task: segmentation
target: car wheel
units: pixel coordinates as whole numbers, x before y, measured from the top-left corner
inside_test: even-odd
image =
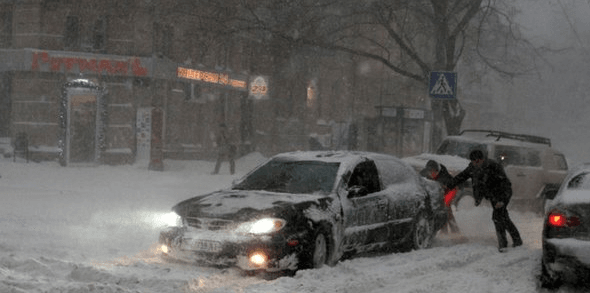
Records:
[[[432,243],[433,230],[431,221],[424,212],[420,212],[417,216],[412,237],[413,248],[417,250],[420,249],[425,249],[430,247]]]
[[[309,242],[299,256],[299,261],[298,270],[303,269],[308,269],[319,268],[327,264],[331,266],[335,264],[329,259],[333,253],[328,232],[326,232],[328,228],[320,228],[316,230],[312,237],[309,238]]]

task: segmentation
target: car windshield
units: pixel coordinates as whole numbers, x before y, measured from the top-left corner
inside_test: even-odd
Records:
[[[339,163],[332,163],[313,161],[287,161],[274,159],[257,169],[246,177],[245,179],[233,187],[233,189],[244,190],[259,190],[297,194],[304,194],[317,193],[326,194],[331,192],[335,182],[339,166]]]

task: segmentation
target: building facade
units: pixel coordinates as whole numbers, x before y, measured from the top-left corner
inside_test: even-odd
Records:
[[[348,55],[322,52],[301,52],[285,54],[271,40],[260,42],[237,38],[219,40],[192,29],[195,19],[176,11],[195,7],[170,7],[169,1],[22,0],[0,2],[0,136],[14,141],[18,134],[26,134],[32,159],[45,160],[59,159],[64,165],[105,163],[109,164],[132,163],[140,160],[187,159],[210,159],[215,156],[217,127],[222,123],[228,125],[234,141],[239,147],[240,154],[256,151],[269,155],[285,151],[315,149],[351,149],[379,151],[408,156],[423,151],[427,145],[430,117],[422,94],[393,81],[402,77],[393,76],[375,62],[357,60]],[[184,5],[196,5],[197,1],[178,1]]]

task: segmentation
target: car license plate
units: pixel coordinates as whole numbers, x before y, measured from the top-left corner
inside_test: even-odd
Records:
[[[220,242],[216,241],[208,240],[200,240],[184,239],[182,246],[181,245],[182,249],[187,250],[199,251],[217,253],[215,252],[219,252],[222,250],[222,246]]]

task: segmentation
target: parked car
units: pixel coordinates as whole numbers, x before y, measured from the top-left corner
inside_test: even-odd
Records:
[[[586,284],[590,284],[590,163],[586,163],[570,171],[559,191],[554,198],[548,199],[545,209],[546,209],[544,227],[542,237],[543,252],[542,257],[542,269],[541,282],[544,287],[557,287],[563,282]]]
[[[293,152],[276,155],[250,172],[230,188],[195,197],[179,203],[172,208],[178,216],[178,226],[166,228],[160,235],[161,250],[166,257],[216,265],[236,266],[246,271],[294,271],[307,268],[317,268],[326,264],[333,265],[345,256],[381,249],[396,248],[424,249],[431,245],[432,238],[448,219],[444,208],[442,189],[438,183],[421,177],[409,166],[396,157],[377,153],[320,151],[316,152]]]
[[[487,154],[488,158],[493,159],[503,164],[506,173],[512,184],[513,194],[510,205],[518,209],[532,211],[542,214],[545,198],[553,196],[559,188],[568,171],[568,166],[564,154],[552,148],[550,139],[545,137],[521,134],[517,134],[492,130],[464,130],[459,135],[446,137],[441,143],[434,154],[423,154],[403,160],[413,165],[415,169],[424,167],[427,160],[432,159],[444,164],[452,175],[456,175],[468,165],[468,154],[475,149],[481,149]],[[472,196],[470,181],[462,186],[456,197],[456,202],[465,196]]]

